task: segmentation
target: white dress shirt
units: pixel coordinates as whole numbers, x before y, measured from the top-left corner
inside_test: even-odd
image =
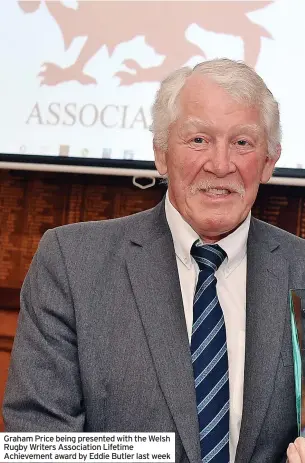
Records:
[[[227,257],[215,273],[217,280],[217,293],[223,312],[226,326],[229,372],[230,404],[230,427],[229,431],[230,463],[234,463],[237,445],[239,437],[243,404],[244,367],[245,353],[245,326],[246,304],[247,242],[251,216],[249,212],[246,220],[233,232],[216,243],[227,253]],[[191,336],[193,317],[193,300],[197,282],[199,270],[197,263],[190,254],[191,247],[199,237],[170,202],[167,194],[165,204],[165,213],[173,238],[181,289],[189,341]]]

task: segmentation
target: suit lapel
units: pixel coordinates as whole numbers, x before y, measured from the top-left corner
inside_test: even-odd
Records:
[[[145,224],[145,240],[141,234],[141,230],[135,233],[136,237],[131,244],[130,252],[127,258],[127,265],[130,279],[146,335],[160,385],[174,420],[187,455],[191,463],[197,463],[200,459],[199,437],[193,374],[188,338],[178,273],[172,238],[166,221],[163,204],[154,210],[151,228]]]
[[[281,350],[288,299],[288,264],[278,251],[278,244],[270,241],[265,237],[258,233],[259,223],[252,219],[248,242],[247,269],[246,337],[244,387],[243,411],[240,435],[235,463],[248,463],[254,451],[257,439],[261,430],[271,397]]]

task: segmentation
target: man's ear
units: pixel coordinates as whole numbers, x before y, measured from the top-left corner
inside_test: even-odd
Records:
[[[154,141],[153,145],[155,160],[155,164],[158,171],[160,175],[165,176],[167,173],[166,152],[166,151],[156,146],[155,142]]]
[[[278,144],[276,149],[276,153],[271,157],[270,156],[266,156],[265,163],[261,176],[261,183],[267,183],[271,177],[275,167],[276,162],[279,160],[281,153],[281,146],[282,145]]]

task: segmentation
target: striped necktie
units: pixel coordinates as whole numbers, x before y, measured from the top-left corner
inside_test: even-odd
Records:
[[[222,310],[217,296],[215,272],[227,256],[225,252],[219,245],[203,245],[198,239],[192,247],[191,252],[199,267],[199,274],[193,304],[193,322],[191,342],[191,352],[195,383],[202,463],[229,463],[229,384],[228,361],[225,324]]]

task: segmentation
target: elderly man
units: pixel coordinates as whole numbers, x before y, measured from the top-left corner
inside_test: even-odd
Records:
[[[304,263],[305,247],[303,240],[253,218],[250,212],[260,184],[268,181],[280,154],[280,129],[278,105],[260,77],[245,64],[223,59],[204,62],[193,69],[185,68],[176,71],[163,81],[153,108],[153,125],[155,159],[158,172],[168,178],[168,190],[165,200],[153,209],[121,219],[64,226],[47,232],[41,242],[23,286],[20,316],[4,403],[4,417],[7,431],[164,431],[176,433],[176,462],[207,463],[285,463],[287,454],[291,463],[305,462],[301,439],[290,445],[297,436],[294,376],[288,301],[288,289],[305,287]]]

